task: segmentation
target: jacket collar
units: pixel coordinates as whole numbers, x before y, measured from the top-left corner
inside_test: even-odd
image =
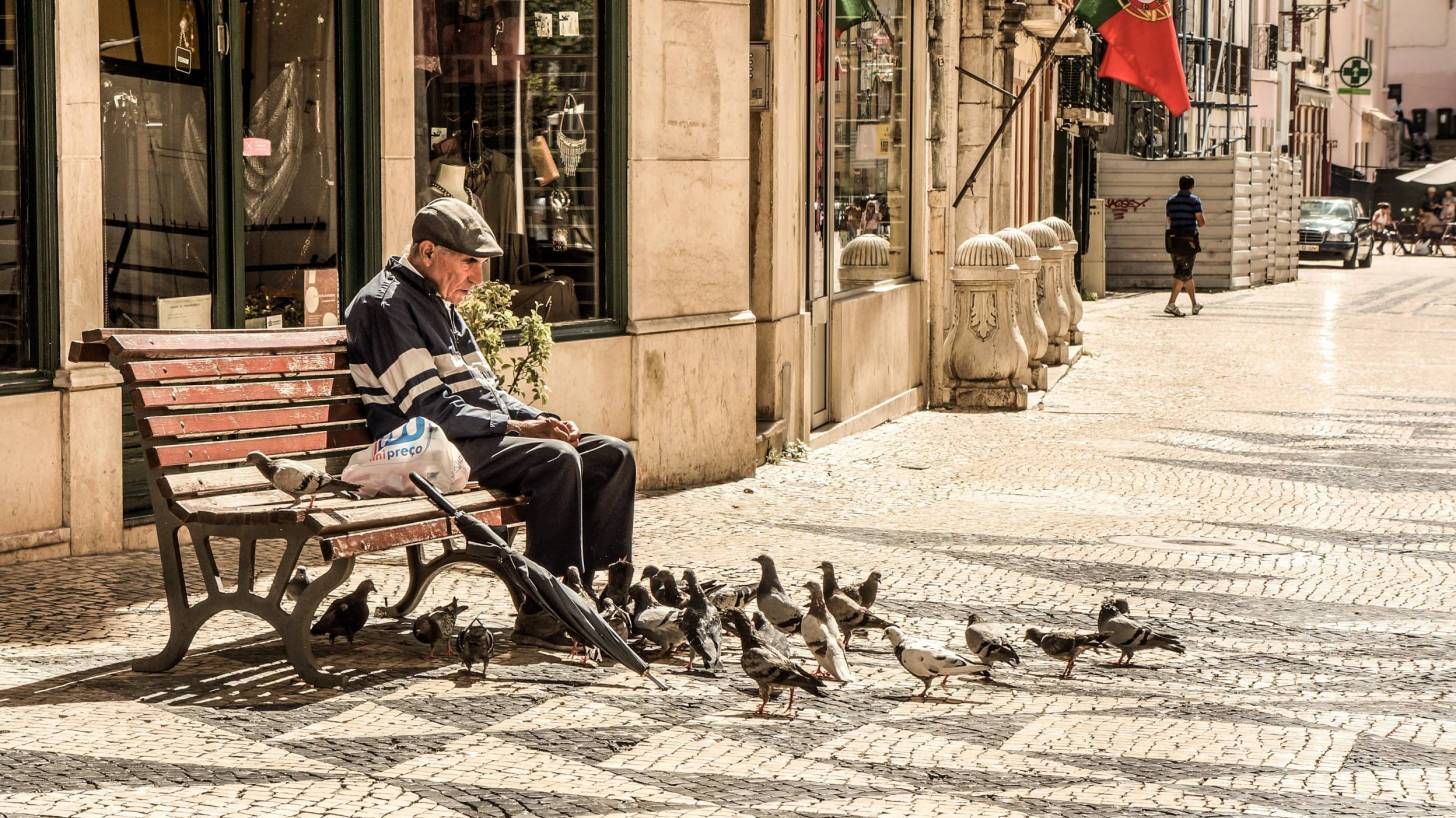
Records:
[[[402,256],[392,256],[387,263],[386,270],[400,280],[414,287],[429,296],[438,298],[438,292],[435,286],[419,272]]]

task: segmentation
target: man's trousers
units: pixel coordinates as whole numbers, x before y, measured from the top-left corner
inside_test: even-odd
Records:
[[[617,560],[631,557],[636,470],[634,456],[625,442],[609,436],[583,434],[577,448],[561,441],[513,436],[473,438],[455,442],[470,465],[472,478],[486,487],[523,495],[528,499],[523,515],[527,526],[527,556],[559,577],[573,564],[587,577]]]

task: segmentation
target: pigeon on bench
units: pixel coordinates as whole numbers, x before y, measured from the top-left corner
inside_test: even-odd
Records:
[[[313,508],[317,493],[345,494],[357,497],[359,485],[331,476],[327,472],[300,461],[284,458],[273,459],[261,451],[252,451],[246,457],[246,462],[256,467],[273,487],[295,498],[295,503],[303,497],[309,497],[308,511]]]

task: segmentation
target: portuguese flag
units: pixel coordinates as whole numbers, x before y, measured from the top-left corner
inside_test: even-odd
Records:
[[[1074,13],[1093,26],[1106,42],[1107,50],[1099,71],[1101,77],[1118,80],[1146,91],[1161,100],[1172,116],[1180,116],[1189,109],[1190,103],[1176,30],[1173,22],[1171,0],[1079,0]]]

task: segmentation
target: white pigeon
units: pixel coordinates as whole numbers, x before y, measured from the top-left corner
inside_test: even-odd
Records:
[[[306,495],[309,499],[308,509],[312,509],[317,493],[343,493],[357,491],[361,486],[334,477],[322,470],[303,462],[284,458],[273,459],[261,451],[252,451],[246,457],[246,462],[256,467],[275,488],[294,497],[296,501]]]
[[[758,608],[776,628],[787,634],[799,633],[804,612],[787,595],[778,577],[773,559],[765,554],[754,558],[761,568],[761,574],[755,597]]]
[[[820,667],[819,675],[826,675],[843,684],[854,680],[848,666],[844,647],[841,643],[841,635],[834,617],[828,613],[821,585],[817,582],[809,581],[803,586],[810,592],[810,604],[802,619],[801,634]]]
[[[296,601],[299,597],[307,588],[310,584],[311,580],[305,568],[300,566],[296,570],[293,576],[287,583],[285,587],[285,593],[290,600]]]
[[[946,688],[950,676],[978,672],[977,663],[952,651],[944,644],[921,638],[905,636],[897,626],[889,626],[884,631],[884,638],[891,641],[897,658],[906,671],[923,683],[923,690],[911,697],[927,698],[931,683],[937,678],[942,679],[942,688]]]

